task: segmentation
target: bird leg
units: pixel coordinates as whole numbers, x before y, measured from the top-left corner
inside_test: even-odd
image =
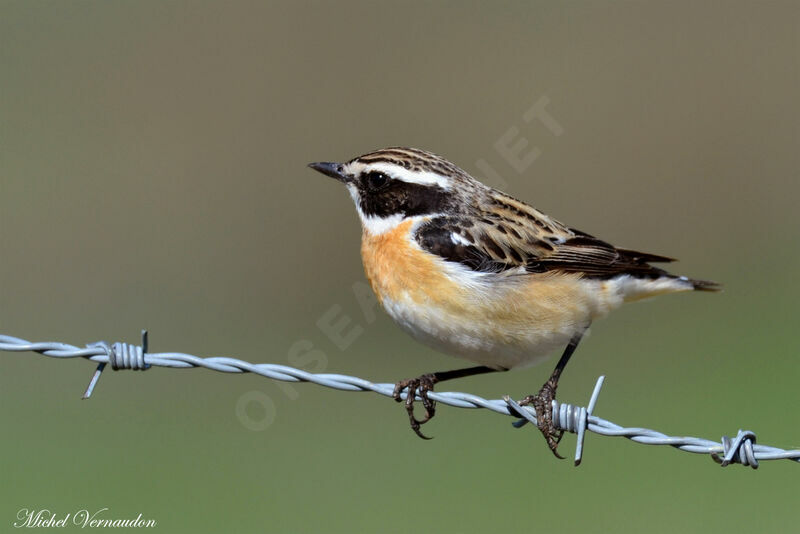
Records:
[[[561,374],[578,345],[585,331],[585,329],[572,338],[555,367],[551,375],[536,395],[529,395],[519,402],[520,406],[533,405],[536,412],[537,426],[542,433],[550,449],[558,459],[563,459],[556,449],[563,435],[564,430],[557,430],[553,423],[553,407],[552,403],[555,397],[559,379]]]
[[[428,392],[433,391],[435,383],[447,380],[491,372],[501,370],[483,366],[425,374],[416,378],[401,380],[396,383],[392,396],[398,403],[403,401],[401,394],[403,390],[408,389],[405,401],[405,406],[409,419],[411,428],[421,439],[431,439],[420,432],[420,426],[428,422],[435,414],[436,403],[428,397]],[[420,420],[415,417],[414,410],[414,401],[418,394],[425,410],[425,416]]]

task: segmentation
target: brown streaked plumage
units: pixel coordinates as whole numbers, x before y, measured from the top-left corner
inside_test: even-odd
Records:
[[[551,414],[558,378],[589,324],[625,302],[665,293],[695,290],[718,290],[717,283],[676,276],[650,264],[675,261],[668,257],[620,248],[561,223],[529,205],[481,183],[442,157],[417,149],[394,147],[372,152],[343,163],[314,163],[309,166],[344,183],[353,198],[362,223],[362,257],[367,278],[386,311],[402,328],[417,339],[447,353],[476,362],[480,366],[462,370],[434,373],[396,383],[395,397],[399,402],[402,390],[407,389],[406,409],[415,432],[434,415],[435,404],[426,395],[438,381],[464,376],[531,365],[558,348],[567,346],[553,373],[538,394],[522,400],[535,406],[540,428],[555,454],[560,432],[553,428]],[[421,421],[413,415],[414,396],[421,397],[426,413]]]

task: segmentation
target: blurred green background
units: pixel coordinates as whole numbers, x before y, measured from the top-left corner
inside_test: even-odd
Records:
[[[800,10],[795,2],[502,2],[332,3],[324,2],[5,2],[0,3],[0,334],[81,345],[99,340],[137,342],[140,328],[150,329],[151,349],[288,364],[387,382],[464,363],[417,345],[382,313],[365,315],[352,287],[362,280],[357,219],[347,192],[304,166],[316,160],[343,160],[386,145],[410,145],[441,153],[481,179],[486,163],[504,180],[506,191],[576,227],[623,246],[679,257],[676,272],[725,283],[722,294],[676,295],[631,305],[595,325],[561,381],[560,399],[584,404],[599,373],[608,376],[596,413],[619,424],[716,439],[748,427],[766,444],[798,449],[797,279],[800,118]],[[106,518],[155,518],[160,532],[566,532],[796,532],[799,467],[788,462],[721,469],[708,458],[589,434],[582,467],[554,460],[534,429],[512,430],[508,417],[441,406],[426,443],[411,434],[402,408],[383,396],[339,392],[305,384],[288,387],[256,376],[159,369],[143,373],[106,371],[91,401],[79,400],[94,366],[83,360],[58,361],[31,354],[1,353],[0,363],[1,466],[0,531],[9,531],[19,508],[49,509],[59,514],[109,507]],[[526,371],[460,380],[439,389],[520,397],[537,389],[552,368],[553,361]],[[494,146],[508,132],[541,153],[522,173],[515,170]],[[316,323],[325,316],[348,318],[352,342],[342,350]],[[560,136],[522,114],[541,99],[564,132]],[[567,436],[561,452],[572,456],[575,437]]]

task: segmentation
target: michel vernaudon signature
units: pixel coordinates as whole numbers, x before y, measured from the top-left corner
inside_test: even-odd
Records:
[[[12,524],[16,528],[63,528],[69,526],[76,526],[82,528],[118,528],[122,527],[135,528],[151,528],[157,525],[156,520],[143,518],[141,512],[137,517],[124,519],[104,517],[109,508],[101,508],[93,513],[85,509],[79,510],[61,515],[47,509],[31,509],[23,508],[18,511],[16,521]]]

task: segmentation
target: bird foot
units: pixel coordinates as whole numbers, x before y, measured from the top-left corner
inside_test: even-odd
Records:
[[[536,411],[537,423],[538,428],[542,433],[550,449],[557,458],[564,459],[557,451],[558,445],[565,431],[556,429],[553,423],[553,410],[552,401],[555,399],[556,387],[552,380],[548,380],[536,395],[529,395],[519,402],[520,406],[532,405]]]
[[[436,402],[428,398],[428,392],[433,391],[435,383],[438,381],[434,374],[425,374],[416,378],[401,380],[396,383],[392,396],[398,403],[403,401],[401,395],[402,391],[407,388],[407,395],[405,401],[405,407],[408,414],[411,428],[419,437],[426,440],[431,438],[424,435],[420,430],[420,426],[428,422],[435,414],[435,408]],[[420,420],[415,417],[414,410],[414,402],[417,395],[421,398],[422,404],[425,410],[425,414],[424,418]]]

